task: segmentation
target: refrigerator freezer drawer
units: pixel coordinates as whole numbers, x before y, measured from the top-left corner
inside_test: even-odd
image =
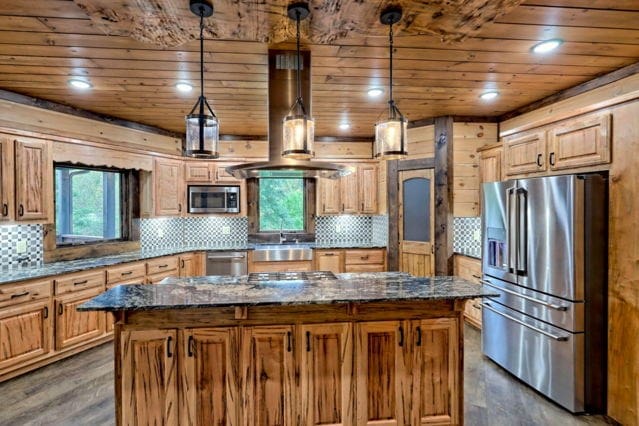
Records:
[[[485,275],[481,282],[488,287],[488,289],[499,293],[500,297],[494,300],[500,304],[517,311],[528,315],[552,325],[574,333],[585,331],[584,318],[584,302],[573,302],[544,294]]]
[[[482,348],[485,355],[532,387],[572,412],[584,412],[584,333],[573,334],[549,325],[494,302],[483,302],[483,319]]]

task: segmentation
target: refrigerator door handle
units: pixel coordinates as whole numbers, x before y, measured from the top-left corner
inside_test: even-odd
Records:
[[[527,323],[516,318],[499,311],[491,307],[491,305],[487,302],[483,302],[482,307],[487,309],[512,321],[548,337],[553,339],[557,341],[566,341],[570,339],[566,336],[559,336],[533,326]]]
[[[501,287],[496,286],[491,282],[487,280],[480,280],[481,283],[487,285],[492,288],[494,288],[500,291],[517,296],[530,301],[550,308],[555,310],[562,311],[566,311],[570,308],[564,305],[559,305],[540,300],[536,298]]]
[[[527,226],[527,209],[528,195],[526,190],[522,188],[517,188],[516,192],[517,208],[517,262],[516,267],[518,275],[525,275],[527,272],[527,247],[528,243]]]
[[[517,218],[517,203],[512,201],[515,194],[516,188],[515,186],[507,189],[507,197],[506,201],[507,215],[506,237],[507,241],[507,264],[509,273],[514,273],[517,266],[516,250],[518,233],[517,226],[518,221]]]

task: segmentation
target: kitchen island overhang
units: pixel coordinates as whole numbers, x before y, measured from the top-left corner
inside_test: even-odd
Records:
[[[213,424],[222,421],[226,424],[360,424],[385,419],[396,424],[462,424],[463,344],[463,304],[468,299],[495,295],[470,282],[454,277],[416,278],[399,274],[381,274],[343,274],[335,281],[293,281],[250,284],[241,278],[205,277],[166,280],[165,284],[150,286],[118,286],[82,305],[80,309],[113,311],[115,315],[116,402],[118,423]]]

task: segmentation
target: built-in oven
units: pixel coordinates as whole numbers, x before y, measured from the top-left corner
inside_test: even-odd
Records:
[[[226,213],[240,213],[240,186],[192,185],[188,185],[188,212],[199,214]]]

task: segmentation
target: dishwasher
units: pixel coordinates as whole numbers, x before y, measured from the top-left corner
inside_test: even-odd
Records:
[[[247,253],[244,251],[212,251],[207,252],[206,269],[206,275],[225,275],[238,276],[247,274]]]

